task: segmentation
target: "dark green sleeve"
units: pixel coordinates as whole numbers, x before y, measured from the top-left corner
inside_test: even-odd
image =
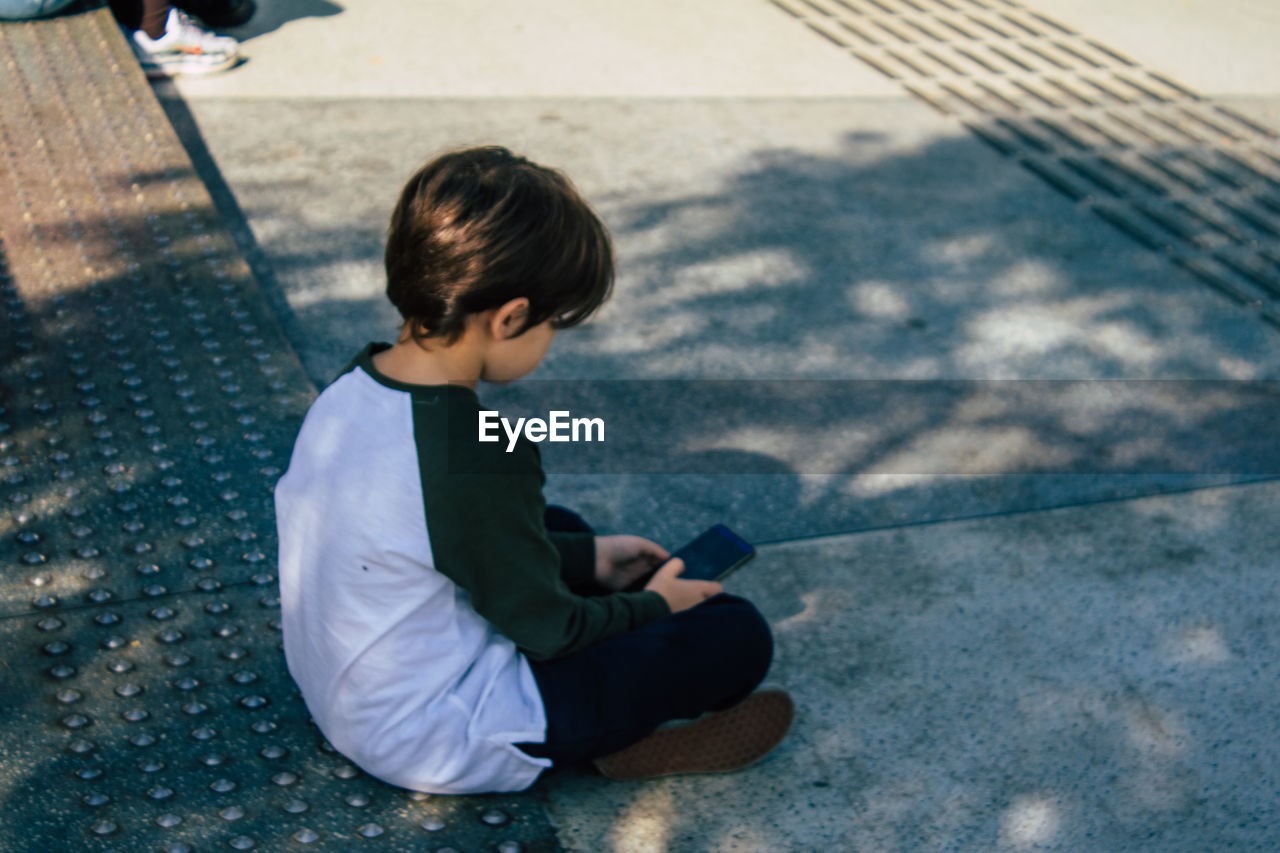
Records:
[[[597,593],[602,591],[595,578],[595,537],[591,533],[559,531],[548,531],[548,538],[559,554],[561,567],[561,576],[571,590],[580,593]]]
[[[512,453],[505,453],[506,441],[486,445],[477,442],[477,404],[459,391],[447,394],[447,407],[415,398],[414,419],[428,532],[436,569],[465,589],[475,610],[515,643],[531,659],[541,661],[568,655],[602,640],[663,617],[670,612],[665,600],[655,592],[622,593],[585,597],[573,593],[562,572],[561,554],[544,528],[543,473],[532,446],[521,442]],[[582,577],[584,549],[568,546],[572,565],[566,567],[571,578]]]

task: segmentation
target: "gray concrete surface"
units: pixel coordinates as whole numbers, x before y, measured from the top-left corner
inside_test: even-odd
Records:
[[[1032,8],[1115,49],[1133,61],[1175,79],[1203,95],[1211,96],[1270,128],[1280,127],[1280,108],[1274,95],[1280,90],[1280,64],[1275,61],[1274,46],[1280,34],[1280,8],[1267,0],[1233,0],[1227,4],[1210,0],[1180,0],[1175,5],[1154,0],[1130,0],[1121,4],[1104,0],[1036,0]]]
[[[1267,0],[1234,0],[1224,3],[1211,0],[1181,0],[1173,4],[1156,0],[1130,0],[1121,4],[1102,0],[1038,0],[1028,5],[1059,22],[1097,40],[1148,67],[1174,77],[1203,94],[1273,96],[1280,88],[1280,66],[1274,60],[1275,37],[1280,30],[1280,8]]]
[[[1105,223],[1084,215],[1033,175],[1011,165],[949,119],[910,99],[717,99],[285,100],[191,100],[202,133],[268,258],[305,336],[298,344],[313,379],[325,382],[370,335],[394,335],[397,316],[383,296],[382,248],[389,212],[404,181],[433,152],[496,140],[567,172],[600,212],[616,237],[619,273],[616,294],[593,323],[560,338],[536,376],[551,378],[756,378],[1253,378],[1278,374],[1274,338],[1245,312]]]
[[[382,295],[381,251],[386,219],[403,179],[432,152],[455,145],[498,140],[569,172],[613,229],[619,253],[618,293],[593,323],[560,337],[537,377],[548,378],[1263,378],[1277,375],[1275,330],[1070,202],[918,102],[899,99],[731,99],[273,100],[192,100],[202,132],[270,264],[304,362],[318,384],[328,380],[366,340],[393,337],[397,317]],[[1185,477],[1015,477],[977,482],[945,477],[892,478],[850,461],[860,480],[801,478],[781,459],[772,478],[738,480],[729,491],[716,479],[575,478],[553,480],[552,498],[581,508],[605,530],[635,529],[678,543],[726,512],[749,537],[768,539],[839,532],[945,515],[952,517],[1102,499],[1186,487]]]
[[[419,162],[444,147],[498,141],[568,172],[614,230],[619,252],[619,293],[595,322],[560,339],[539,377],[1072,378],[1276,378],[1278,331],[1066,200],[765,2],[670,3],[624,10],[564,0],[538,5],[398,4],[393,28],[386,5],[282,2],[244,32],[249,62],[234,73],[170,88],[171,108],[189,111],[227,213],[235,219],[313,379],[321,382],[363,341],[393,335],[395,317],[380,301],[380,241],[394,193]],[[711,521],[728,521],[756,539],[828,538],[769,547],[736,584],[765,607],[781,642],[774,680],[796,691],[802,714],[794,737],[774,756],[744,775],[617,786],[571,773],[544,784],[565,845],[577,850],[937,849],[1192,850],[1268,847],[1278,759],[1262,736],[1274,723],[1271,526],[1276,487],[1260,483],[1156,498],[1142,495],[1208,485],[1207,478],[900,476],[869,467],[830,477],[803,477],[783,466],[771,477],[552,477],[548,496],[581,509],[604,529],[647,533],[672,544]],[[1269,58],[1280,24],[1267,4],[1045,3],[1035,7],[1261,120],[1277,116],[1280,91]]]
[[[191,107],[282,291],[296,344],[313,379],[323,384],[368,340],[393,338],[398,317],[382,295],[381,253],[388,212],[405,177],[431,153],[452,145],[498,140],[569,172],[613,230],[620,260],[616,295],[593,322],[561,336],[535,377],[560,379],[801,377],[818,379],[1117,378],[1259,379],[1280,375],[1275,330],[1058,194],[924,106],[905,100],[713,100],[289,101],[193,100]],[[553,477],[552,499],[578,507],[605,530],[640,530],[671,543],[682,541],[725,514],[756,540],[839,532],[910,521],[1058,505],[1186,487],[1186,477],[1008,477],[975,481],[942,476],[895,477],[895,460],[934,426],[927,418],[902,435],[871,465],[850,457],[844,470],[860,477],[800,477],[779,453],[773,477],[738,479],[728,490],[719,478]],[[490,388],[485,397],[497,405],[503,394]]]
[[[766,3],[731,0],[697,3],[657,0],[642,4],[600,3],[564,0],[530,3],[508,0],[478,4],[461,0],[435,0],[419,3],[337,3],[326,0],[290,0],[263,4],[263,16],[234,32],[243,38],[247,63],[233,75],[180,82],[184,95],[197,97],[430,97],[463,98],[577,96],[611,97],[748,96],[812,97],[861,93],[897,95],[894,85],[870,69],[851,68],[839,48],[818,43],[802,28],[786,26],[786,16]]]
[[[1280,582],[1275,521],[1280,489],[1272,483],[1131,501],[1101,510],[1080,508],[877,532],[771,547],[729,581],[730,588],[757,601],[774,626],[778,647],[770,680],[791,689],[799,707],[795,734],[766,760],[738,775],[608,785],[583,773],[566,773],[549,786],[552,816],[571,849],[628,851],[917,850],[1203,851],[1272,849],[1279,794],[1273,781],[1280,754],[1272,733],[1280,720],[1275,674],[1280,628],[1273,616]]]

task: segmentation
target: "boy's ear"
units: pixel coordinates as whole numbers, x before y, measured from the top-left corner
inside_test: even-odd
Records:
[[[527,297],[519,297],[509,301],[496,309],[490,321],[490,332],[496,340],[505,340],[515,336],[524,329],[530,303]]]

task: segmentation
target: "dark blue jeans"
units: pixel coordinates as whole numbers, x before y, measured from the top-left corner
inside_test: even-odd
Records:
[[[550,759],[556,764],[581,761],[613,753],[645,737],[668,720],[696,718],[705,712],[726,709],[747,697],[765,677],[772,659],[772,635],[767,622],[749,601],[721,593],[692,608],[603,641],[564,658],[530,663],[546,709],[547,734],[545,743],[516,745],[529,755]],[[547,511],[548,530],[592,530],[580,517],[557,506]]]

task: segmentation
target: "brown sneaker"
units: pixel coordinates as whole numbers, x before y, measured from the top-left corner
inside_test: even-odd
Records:
[[[659,730],[621,751],[596,759],[593,763],[603,775],[612,779],[644,779],[676,774],[728,772],[744,768],[762,758],[779,744],[791,726],[794,716],[794,704],[785,690],[771,688],[755,692],[734,707],[707,715],[685,725]]]

